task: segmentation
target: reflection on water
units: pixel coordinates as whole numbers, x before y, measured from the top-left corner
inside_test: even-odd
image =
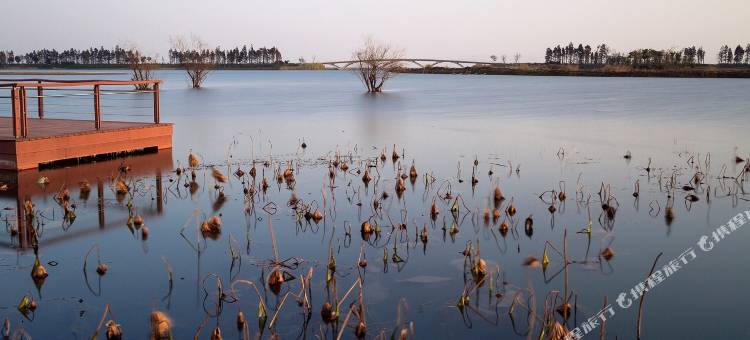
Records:
[[[163,71],[162,113],[175,124],[174,151],[59,169],[2,174],[2,217],[6,232],[1,239],[0,264],[5,290],[0,296],[0,315],[37,338],[91,338],[107,304],[128,338],[148,338],[150,313],[157,309],[169,315],[175,339],[191,338],[202,324],[202,339],[219,325],[225,338],[240,338],[235,316],[243,310],[250,334],[259,334],[258,307],[262,299],[267,315],[263,335],[277,334],[282,338],[335,338],[342,329],[344,338],[353,338],[359,317],[366,321],[368,338],[414,328],[415,338],[538,337],[540,320],[529,318],[525,306],[533,300],[540,318],[550,291],[560,306],[567,295],[572,309],[567,325],[572,327],[599,310],[606,295],[611,303],[619,293],[643,279],[658,252],[670,259],[748,206],[743,171],[748,153],[748,81],[703,79],[611,79],[536,77],[405,75],[395,78],[384,95],[362,95],[356,77],[345,72],[214,72],[203,90],[187,90],[181,72]],[[745,338],[741,306],[748,302],[743,287],[750,283],[739,251],[750,238],[742,228],[723,241],[722,245],[649,293],[644,310],[643,335],[654,338]],[[607,338],[629,338],[635,333],[636,310],[630,308],[606,323]],[[30,276],[36,259],[34,246],[49,276],[38,286]],[[325,322],[332,314],[320,314],[325,302],[334,302],[341,301],[338,325]],[[24,295],[38,301],[38,308],[26,318],[16,308]],[[352,302],[359,309],[358,287],[343,296],[361,278],[364,314],[349,313]],[[202,224],[215,216],[221,221],[220,232],[201,233]],[[202,159],[191,171],[187,156],[192,151]],[[718,319],[713,315],[722,315],[722,328],[704,327]],[[567,274],[557,251],[568,253]],[[31,215],[23,213],[27,199],[35,204]],[[495,186],[499,186],[505,199],[495,203]],[[100,262],[109,268],[103,276],[95,272]],[[276,271],[284,281],[278,288],[274,283]],[[257,282],[256,290],[238,280]],[[373,179],[362,182],[365,170]],[[219,279],[225,295],[217,293]],[[213,168],[228,177],[214,176]],[[418,175],[412,182],[411,165]]]

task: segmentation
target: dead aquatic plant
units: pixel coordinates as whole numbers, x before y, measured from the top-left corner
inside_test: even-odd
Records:
[[[200,230],[203,236],[214,239],[218,239],[218,237],[221,233],[221,229],[222,223],[221,218],[215,215],[210,218],[203,221],[200,226]]]
[[[172,322],[167,315],[163,312],[157,310],[152,312],[150,316],[150,340],[170,340],[173,338],[171,329],[172,327]]]
[[[401,196],[406,189],[404,181],[399,175],[396,179],[395,190],[397,194],[397,196],[401,197]]]
[[[106,340],[121,340],[123,337],[123,331],[121,325],[116,323],[113,318],[110,308],[108,303],[105,307],[104,311],[96,329],[95,329],[94,333],[91,338],[92,340],[96,340],[102,327],[105,325],[105,321],[108,315],[110,319],[107,321],[105,331]]]
[[[257,314],[259,330],[263,330],[267,321],[268,316],[267,313],[267,308],[264,302],[264,298],[256,284],[252,281],[239,279],[232,282],[230,286],[231,292],[233,298],[239,301],[239,298],[236,292],[236,285],[243,284],[252,287],[258,298]],[[245,323],[243,333],[247,334],[248,328]]]
[[[32,321],[35,315],[34,313],[38,306],[36,301],[32,297],[28,295],[24,295],[21,300],[16,307],[19,312],[28,320]]]
[[[477,169],[476,165],[472,167],[472,171],[471,182],[472,187],[473,187],[477,185],[479,181],[477,177],[476,176],[476,171]]]
[[[507,234],[509,230],[510,225],[507,219],[504,219],[499,226],[498,229],[501,235],[501,236],[505,237]]]
[[[514,199],[512,196],[510,200],[506,209],[506,214],[512,218],[516,214],[517,210],[515,205],[514,203]]]
[[[394,162],[395,163],[400,157],[397,151],[395,143],[393,146],[392,157],[391,156],[392,162]]]
[[[636,336],[638,340],[642,339],[641,338],[641,333],[642,315],[643,307],[647,290],[645,290],[642,294],[640,298],[636,326]],[[659,259],[663,254],[661,251],[656,257],[650,270],[646,278],[650,278],[654,271]]]
[[[567,249],[567,229],[564,229],[563,242],[563,260],[564,280],[563,303],[557,307],[556,311],[566,320],[570,317],[571,311],[571,306],[569,302],[568,287],[568,265],[569,265]]]
[[[614,253],[611,247],[608,247],[606,248],[600,252],[600,256],[606,260],[606,261],[610,261],[614,256]]]
[[[667,199],[667,202],[665,206],[665,221],[668,226],[671,225],[675,218],[674,208],[673,210],[674,200],[672,194],[670,194]]]
[[[108,266],[101,261],[100,251],[100,247],[98,244],[94,244],[87,252],[84,258],[83,268],[84,276],[87,283],[88,281],[87,271],[88,266],[87,265],[88,259],[92,251],[96,249],[97,259],[97,264],[96,271],[99,276],[102,276],[106,274],[108,270]]]
[[[640,183],[638,178],[634,184],[634,190],[632,195],[637,199],[638,197],[639,199],[640,191]]]
[[[415,182],[418,176],[417,169],[416,170],[414,159],[410,168],[409,175],[410,180],[413,184]]]
[[[494,205],[496,209],[499,208],[502,203],[505,199],[504,195],[499,185],[496,185],[493,191],[493,199]]]
[[[42,264],[38,256],[36,256],[31,272],[31,276],[35,283],[40,286],[48,276],[48,273],[46,269]]]
[[[472,244],[470,243],[467,244],[467,248],[465,257],[471,263],[471,267],[470,271],[474,280],[475,284],[481,286],[484,282],[485,278],[487,274],[487,264],[485,260],[481,258],[479,238],[476,241],[476,249],[472,254]]]
[[[533,268],[537,268],[541,266],[542,264],[536,257],[532,256],[528,256],[528,257],[524,259],[523,264],[525,266]]]
[[[438,206],[437,208],[436,199],[433,199],[433,201],[430,210],[430,216],[433,221],[435,221],[437,218],[440,212]]]
[[[532,215],[529,215],[525,220],[524,224],[524,228],[525,232],[528,237],[531,237],[533,233],[533,219]]]
[[[120,195],[124,195],[128,193],[130,189],[128,185],[122,177],[116,179],[115,186],[115,190],[116,194]]]
[[[212,167],[212,176],[217,183],[226,183],[228,180],[228,176],[224,175],[220,170],[215,167]]]

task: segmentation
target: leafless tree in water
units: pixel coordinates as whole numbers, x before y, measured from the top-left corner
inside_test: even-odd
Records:
[[[210,57],[210,52],[206,43],[199,37],[194,35],[188,40],[181,36],[170,38],[172,49],[179,52],[181,57],[179,61],[180,65],[185,69],[189,78],[193,88],[200,88],[208,75],[213,68],[213,64]]]
[[[130,48],[126,53],[126,60],[131,71],[131,80],[136,81],[150,80],[153,79],[154,72],[158,65],[153,61],[151,57],[146,57],[138,48]],[[134,85],[137,91],[150,90],[150,84],[137,84],[139,85]]]
[[[377,42],[369,37],[360,48],[354,51],[353,58],[356,62],[356,66],[355,71],[367,89],[368,92],[373,93],[381,92],[383,86],[386,81],[394,76],[396,71],[401,67],[400,62],[393,60],[402,58],[403,51],[395,48],[391,45]]]

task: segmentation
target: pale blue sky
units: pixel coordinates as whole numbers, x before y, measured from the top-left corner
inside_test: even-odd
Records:
[[[479,0],[450,1],[398,0],[363,1],[355,0],[242,1],[216,0],[130,0],[126,1],[84,0],[4,1],[0,13],[0,50],[12,49],[23,52],[36,48],[83,48],[91,46],[135,43],[149,54],[164,54],[169,47],[169,36],[197,34],[211,45],[226,47],[252,43],[256,46],[275,45],[283,52],[285,59],[295,60],[300,57],[312,60],[348,59],[351,55],[351,50],[369,35],[405,49],[406,56],[487,60],[490,54],[510,56],[517,52],[522,53],[522,61],[542,61],[546,46],[570,41],[596,44],[605,42],[619,52],[639,47],[664,48],[703,45],[708,52],[707,61],[713,62],[719,46],[750,43],[750,0],[554,0],[509,0],[501,1]]]

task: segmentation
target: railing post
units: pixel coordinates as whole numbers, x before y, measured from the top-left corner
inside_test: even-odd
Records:
[[[160,124],[160,87],[158,82],[157,82],[153,84],[153,101],[154,119],[154,123],[158,124],[159,122]]]
[[[37,87],[38,107],[38,118],[44,118],[44,114],[43,93],[43,89],[42,85]],[[43,83],[41,82],[43,81],[38,81],[39,84]]]
[[[21,125],[20,123],[22,137],[28,137],[28,120],[27,101],[26,88],[21,86]]]
[[[20,110],[18,89],[15,85],[11,87],[11,101],[13,124],[13,134],[16,139],[21,136],[20,129]]]
[[[94,99],[95,121],[95,129],[100,131],[101,127],[101,120],[100,99],[100,86],[98,85],[94,85]]]

